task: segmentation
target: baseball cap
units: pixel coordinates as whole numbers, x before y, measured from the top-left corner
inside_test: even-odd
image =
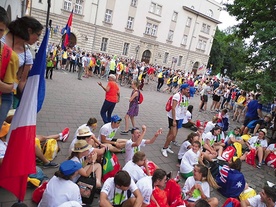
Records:
[[[186,84],[182,84],[180,87],[180,90],[185,89],[189,87],[189,84],[185,83]]]
[[[70,175],[71,175],[75,172],[81,168],[82,168],[82,165],[78,162],[77,162],[70,160],[66,160],[68,161],[64,161],[63,164],[62,162],[59,169],[65,176]]]
[[[118,122],[123,120],[117,115],[113,115],[111,118],[111,122]]]

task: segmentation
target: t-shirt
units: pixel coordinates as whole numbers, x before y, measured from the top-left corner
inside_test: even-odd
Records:
[[[267,150],[274,151],[275,153],[276,149],[276,144],[270,144],[267,148]]]
[[[185,173],[185,174],[193,171],[194,167],[193,166],[197,164],[198,164],[198,159],[200,156],[200,150],[196,151],[198,152],[196,153],[191,149],[187,151],[184,155],[181,161],[180,170],[181,173]]]
[[[266,204],[261,201],[261,196],[259,195],[257,195],[253,197],[247,199],[250,205],[250,206],[255,207],[266,207]]]
[[[196,183],[202,184],[201,185],[203,192],[208,199],[210,196],[210,187],[208,183],[209,182],[205,182],[195,181],[195,180],[193,176],[192,176],[188,178],[187,179],[184,185],[183,190],[186,193],[191,190]],[[200,199],[201,197],[200,193],[198,189],[195,189],[192,194],[192,197],[190,197],[189,196],[188,201],[196,201]]]
[[[101,135],[103,135],[107,138],[105,139],[111,141],[114,137],[118,128],[112,128],[111,125],[111,121],[110,123],[104,124],[101,128],[99,132],[98,140],[101,142]]]
[[[210,122],[207,122],[206,127],[205,125],[204,133],[208,133],[209,132],[215,127],[216,123],[211,122],[213,121],[208,121]]]
[[[123,170],[127,171],[135,183],[142,178],[146,176],[147,176],[144,172],[141,167],[140,167],[131,160],[129,161],[125,164],[125,165],[122,170]]]
[[[257,110],[259,109],[262,110],[262,104],[259,103],[258,100],[252,100],[248,103],[247,108],[246,117],[248,117],[256,119],[258,118],[258,114]]]
[[[137,185],[137,186],[141,193],[144,200],[143,201],[144,204],[149,204],[150,202],[150,198],[152,194],[153,189],[152,186],[152,176],[148,176],[146,177],[145,177],[139,180],[136,185]]]
[[[256,149],[256,148],[260,146],[263,147],[267,147],[268,145],[267,140],[265,139],[258,139],[258,136],[255,136],[251,137],[248,141],[248,142],[252,148]]]
[[[183,124],[185,124],[189,122],[189,120],[193,119],[192,118],[192,113],[191,115],[190,111],[187,110],[185,117],[184,115]]]
[[[212,146],[216,140],[216,136],[213,135],[212,132],[207,132],[209,133],[203,134],[202,139],[203,137],[203,141],[205,144],[207,139],[208,140],[210,141],[210,145]]]
[[[175,115],[176,120],[184,119],[184,117],[187,111],[187,108],[189,104],[188,98],[186,96],[182,95],[179,94],[181,93],[178,93],[174,94],[172,99],[177,101],[177,104],[175,108]],[[172,110],[170,110],[167,114],[168,117],[172,119],[173,119],[172,114]],[[180,100],[181,99],[183,100]]]
[[[115,187],[114,178],[113,176],[112,178],[108,178],[104,183],[102,188],[101,193],[105,193],[107,196],[109,201],[114,205],[118,205],[122,203],[126,200],[128,199],[127,196],[127,191],[122,191],[122,190]],[[129,187],[129,189],[132,193],[136,190],[138,189],[136,185],[132,179],[131,178],[131,183]]]
[[[106,94],[105,99],[110,102],[115,103],[119,102],[118,101],[118,97],[117,94],[119,91],[119,87],[115,81],[108,81],[108,87],[110,88],[109,91],[106,92]]]
[[[82,164],[83,168],[85,166],[84,157],[80,159],[79,158],[75,156],[76,157],[71,158],[71,160],[79,163]],[[77,181],[77,180],[82,176],[78,174],[78,175],[75,176],[72,180],[75,184]]]
[[[191,144],[187,139],[186,141],[184,141],[180,147],[178,154],[178,159],[182,159],[183,155],[189,150],[188,147],[192,145]]]
[[[3,142],[0,138],[0,159],[3,158],[4,158],[6,150],[7,150],[7,142]]]
[[[135,147],[132,147],[132,145],[134,142],[130,139],[128,140],[127,141],[125,147],[125,163],[126,163],[131,160],[132,160],[133,155],[137,152],[140,151],[140,147],[142,147],[146,146],[145,142],[147,141],[144,139],[143,138],[139,146]]]
[[[70,180],[64,180],[64,179],[53,176],[48,183],[46,189],[43,194],[43,196],[38,206],[39,207],[56,207],[68,201],[76,201],[82,205],[82,201],[79,187],[75,183]]]

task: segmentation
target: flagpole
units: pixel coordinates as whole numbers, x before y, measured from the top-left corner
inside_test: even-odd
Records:
[[[47,4],[48,4],[47,10],[46,23],[46,29],[48,29],[49,25],[49,20],[50,10],[51,4],[51,0],[48,0]]]

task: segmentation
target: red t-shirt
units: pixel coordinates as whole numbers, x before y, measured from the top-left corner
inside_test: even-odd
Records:
[[[108,84],[109,88],[110,88],[108,92],[106,92],[106,96],[105,98],[106,100],[111,102],[116,103],[118,102],[118,98],[117,93],[119,92],[119,88],[116,82],[114,81],[109,81]]]

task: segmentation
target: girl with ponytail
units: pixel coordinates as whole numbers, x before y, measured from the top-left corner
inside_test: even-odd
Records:
[[[209,203],[211,207],[215,207],[218,206],[218,199],[214,197],[210,198],[210,186],[216,189],[219,188],[219,187],[212,176],[210,170],[205,166],[201,164],[198,164],[194,166],[194,169],[193,176],[188,178],[187,179],[183,188],[183,192],[185,192],[187,201],[191,203],[192,203],[200,199],[204,199],[205,200]]]

